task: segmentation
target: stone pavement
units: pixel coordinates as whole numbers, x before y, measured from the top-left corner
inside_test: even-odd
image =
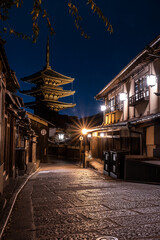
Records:
[[[160,185],[155,185],[143,184],[112,180],[106,176],[89,169],[83,169],[70,164],[61,163],[60,166],[57,162],[54,164],[42,165],[40,171],[31,178],[20,194],[15,205],[13,212],[2,240],[85,240],[95,240],[101,236],[103,240],[108,239],[102,236],[111,236],[116,237],[120,240],[135,240],[154,240],[160,240]]]
[[[103,161],[99,159],[100,160],[92,158],[90,159],[88,159],[86,163],[86,165],[90,168],[92,168],[98,171],[98,172],[103,174],[104,172],[104,162]]]

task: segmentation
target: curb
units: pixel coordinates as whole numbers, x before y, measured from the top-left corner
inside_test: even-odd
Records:
[[[4,221],[4,225],[3,223],[2,229],[0,233],[0,240],[1,240],[6,227],[11,214],[14,207],[16,201],[19,194],[22,190],[31,177],[36,174],[39,170],[40,168],[37,169],[37,170],[27,177],[27,178],[17,191],[14,193],[13,199],[11,198],[12,199],[12,203],[10,209],[8,214],[7,212],[7,216],[5,220]]]

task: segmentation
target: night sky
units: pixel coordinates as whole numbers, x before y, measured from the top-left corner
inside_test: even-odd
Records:
[[[107,31],[102,20],[95,14],[93,14],[89,6],[86,6],[85,1],[75,1],[79,7],[79,14],[83,17],[82,26],[91,38],[88,40],[84,39],[77,30],[74,25],[73,19],[68,12],[67,0],[44,0],[45,4],[44,6],[48,11],[52,24],[57,34],[50,37],[50,64],[54,70],[62,74],[75,78],[73,88],[76,92],[74,96],[63,98],[59,101],[74,102],[78,105],[74,108],[59,112],[62,114],[75,115],[80,117],[97,114],[100,110],[100,106],[103,102],[94,100],[95,95],[114,77],[149,43],[160,33],[160,0],[106,0],[94,0],[113,25],[114,33],[110,35]],[[45,22],[40,22],[40,35],[37,43],[33,44],[32,42],[19,39],[13,36],[4,36],[7,41],[5,47],[9,63],[11,67],[15,72],[20,83],[21,89],[30,89],[32,85],[23,83],[20,78],[30,75],[39,71],[45,66],[46,43],[47,41],[48,31]],[[32,25],[30,13],[32,9],[32,0],[25,0],[23,5],[20,10],[15,8],[11,12],[11,18],[9,23],[18,31],[31,34]],[[33,99],[21,94],[25,102]],[[64,85],[64,89],[72,89],[72,85]]]

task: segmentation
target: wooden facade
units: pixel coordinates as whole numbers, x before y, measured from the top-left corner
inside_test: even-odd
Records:
[[[4,45],[4,41],[0,39],[0,193],[2,193],[5,186],[9,184],[10,180],[16,177],[20,173],[21,169],[23,173],[26,171],[28,162],[33,160],[30,157],[30,153],[32,146],[35,150],[36,146],[33,144],[35,143],[31,144],[32,140],[36,137],[34,132],[31,128],[30,120],[26,116],[26,112],[22,109],[24,106],[22,99],[16,95],[16,90],[20,87],[17,79],[14,72],[10,68],[5,52]]]
[[[40,117],[35,115],[28,112],[27,111],[27,116],[28,116],[31,122],[31,126],[33,130],[34,130],[37,137],[37,144],[36,159],[39,160],[41,161],[39,162],[48,162],[48,148],[49,130],[51,129],[55,129],[55,125],[45,120]]]
[[[122,150],[131,155],[139,155],[152,158],[155,157],[160,158],[160,136],[159,138],[160,130],[160,87],[160,36],[158,36],[141,52],[113,79],[96,95],[96,99],[104,100],[106,108],[104,115],[104,121],[102,125],[91,129],[92,134],[91,147],[93,157],[102,158],[103,156],[103,151],[108,151],[113,150],[118,151]]]

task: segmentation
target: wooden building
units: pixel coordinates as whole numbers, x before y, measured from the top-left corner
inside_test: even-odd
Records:
[[[39,160],[41,161],[39,162],[48,162],[48,150],[49,136],[49,132],[51,132],[51,130],[54,130],[53,132],[54,136],[56,131],[55,129],[55,125],[49,122],[42,118],[31,113],[27,112],[27,115],[31,122],[31,126],[33,130],[34,130],[37,137],[37,144],[36,149],[37,147],[36,154],[36,159]],[[52,134],[51,135],[52,137]]]
[[[32,159],[29,159],[29,146],[31,141],[35,137],[35,133],[31,128],[30,122],[25,113],[22,109],[24,106],[22,99],[16,95],[16,90],[20,87],[17,79],[15,73],[11,69],[8,62],[4,47],[4,41],[0,38],[0,193],[2,193],[5,186],[9,184],[11,179],[15,178],[18,173],[17,170],[21,170],[25,171],[26,166],[29,161],[32,161]],[[33,142],[32,146],[36,147]]]
[[[96,100],[104,100],[105,107],[104,110],[104,121],[102,125],[98,126],[91,130],[92,134],[91,144],[92,156],[102,159],[104,151],[123,151],[133,159],[144,160],[155,160],[156,157],[160,159],[160,83],[160,34],[142,51],[116,76],[96,95]]]
[[[27,90],[21,91],[21,93],[35,97],[35,101],[26,103],[26,106],[34,110],[34,113],[39,116],[45,119],[50,120],[52,117],[53,113],[62,110],[69,108],[71,108],[75,106],[75,104],[69,103],[67,103],[59,101],[59,98],[62,98],[73,95],[75,91],[68,90],[64,90],[62,86],[63,85],[71,83],[75,80],[74,79],[63,75],[57,72],[52,69],[49,63],[49,57],[50,53],[49,48],[49,38],[47,42],[46,61],[46,65],[44,69],[30,76],[22,78],[23,81],[28,83],[32,83],[36,85],[36,87],[34,87],[30,90]]]
[[[8,183],[9,179],[10,178],[15,177],[15,146],[16,124],[16,120],[18,116],[17,111],[16,111],[19,107],[20,102],[18,98],[14,95],[16,91],[19,87],[19,84],[16,77],[14,72],[10,69],[4,47],[4,43],[5,43],[1,38],[0,41],[0,192],[4,191],[3,190],[3,187]]]

